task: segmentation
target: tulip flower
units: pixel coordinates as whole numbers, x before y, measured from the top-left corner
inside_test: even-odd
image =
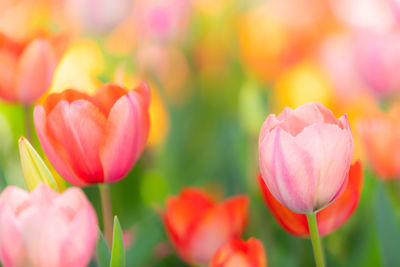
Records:
[[[363,118],[358,123],[358,132],[361,137],[362,144],[368,158],[374,169],[379,176],[381,178],[385,180],[400,178],[400,103],[394,103],[389,109],[387,113],[379,112],[378,114]]]
[[[208,264],[211,260],[215,252],[223,245],[233,238],[238,238],[243,231],[247,220],[247,211],[249,199],[245,196],[238,196],[230,198],[221,203],[215,203],[207,194],[200,190],[195,188],[186,188],[180,192],[179,196],[169,197],[166,202],[166,206],[162,216],[165,227],[170,240],[181,258],[189,264]]]
[[[361,163],[358,161],[352,165],[349,172],[349,181],[344,193],[329,206],[317,212],[317,217],[318,229],[321,236],[327,235],[334,231],[346,222],[353,214],[360,200],[363,181],[363,179]],[[266,204],[280,225],[288,232],[296,236],[305,237],[309,237],[309,232],[306,215],[295,213],[278,202],[271,193],[260,175],[259,174],[258,179]]]
[[[54,167],[66,180],[75,185],[82,186],[97,183],[111,183],[122,179],[132,167],[139,157],[147,140],[149,129],[149,107],[150,97],[149,88],[145,83],[141,83],[134,91],[128,91],[116,84],[106,84],[100,87],[95,95],[91,96],[72,90],[51,94],[46,100],[44,106],[36,105],[34,112],[34,121],[40,142],[47,156]]]
[[[247,241],[243,241],[238,239],[234,239],[229,242],[219,249],[214,256],[210,265],[210,267],[232,267],[236,266],[245,267],[267,267],[267,261],[262,243],[258,240],[254,238],[251,238]]]
[[[0,98],[6,101],[16,103],[20,103],[27,105],[39,99],[47,90],[50,86],[52,79],[53,73],[56,67],[58,60],[55,49],[50,41],[43,37],[39,37],[27,43],[17,43],[5,36],[0,34]]]
[[[284,206],[297,213],[311,214],[327,206],[340,196],[347,184],[348,178],[348,173],[354,152],[354,144],[348,120],[346,115],[336,119],[330,110],[318,103],[309,103],[295,109],[287,108],[278,116],[272,114],[268,116],[263,125],[260,133],[259,142],[260,167],[262,176],[272,195]]]
[[[9,186],[0,194],[0,258],[3,266],[51,266],[55,267],[62,266],[86,266],[90,261],[96,242],[98,225],[95,211],[82,191],[77,188],[70,188],[60,195],[45,185],[40,183],[35,190],[29,193],[17,187]]]
[[[354,153],[354,143],[348,119],[346,115],[336,119],[332,112],[319,103],[308,103],[293,110],[287,107],[278,117],[273,114],[268,116],[261,129],[259,140],[259,153],[261,174],[271,194],[284,206],[293,212],[306,214],[317,267],[326,266],[318,231],[316,212],[328,206],[340,196],[347,186],[349,169]]]

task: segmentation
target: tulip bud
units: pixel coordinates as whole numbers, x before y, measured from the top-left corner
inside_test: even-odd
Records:
[[[354,153],[354,143],[350,126],[346,115],[336,119],[332,112],[319,103],[310,103],[299,107],[294,110],[287,108],[277,117],[273,114],[269,115],[262,127],[259,140],[259,154],[261,174],[272,195],[283,205],[294,212],[308,214],[314,213],[330,204],[339,197],[347,186],[349,169]]]
[[[26,138],[22,136],[19,140],[19,145],[21,164],[25,180],[29,190],[32,191],[38,184],[43,183],[47,185],[57,191],[57,185],[51,173],[44,162],[40,156],[30,143]]]

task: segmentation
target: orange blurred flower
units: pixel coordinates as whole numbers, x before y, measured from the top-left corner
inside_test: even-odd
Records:
[[[380,177],[385,180],[400,178],[400,102],[397,102],[390,107],[387,113],[379,111],[376,115],[367,117],[360,119],[357,126],[358,132],[361,138],[362,144],[366,154],[372,166]]]
[[[238,196],[230,198],[220,203],[215,203],[204,191],[194,188],[187,188],[182,190],[178,196],[172,196],[167,199],[164,213],[162,215],[162,219],[171,242],[182,259],[188,263],[193,264],[208,264],[217,250],[224,244],[233,238],[239,237],[243,231],[246,224],[248,215],[247,211],[249,200],[247,196]]]
[[[214,256],[210,265],[210,267],[267,267],[267,261],[263,246],[259,239],[251,238],[247,241],[243,241],[238,239],[234,239],[219,249]]]
[[[0,97],[4,100],[10,102],[16,102],[25,104],[29,104],[39,99],[48,89],[52,81],[53,74],[61,54],[59,50],[60,46],[58,40],[40,36],[28,42],[16,42],[8,37],[0,33]]]
[[[319,234],[323,236],[329,234],[338,228],[348,220],[355,210],[360,200],[363,181],[362,167],[360,162],[358,161],[350,167],[348,184],[342,195],[338,198],[329,206],[317,212],[317,218]],[[258,175],[258,181],[262,191],[262,193],[268,207],[281,226],[290,233],[296,236],[305,237],[309,237],[309,230],[306,215],[295,213],[284,206],[275,199],[262,179],[261,175]]]

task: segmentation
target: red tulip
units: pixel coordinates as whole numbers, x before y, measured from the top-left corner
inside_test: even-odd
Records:
[[[319,233],[321,236],[327,235],[338,228],[347,221],[354,212],[360,200],[363,181],[361,162],[357,161],[351,167],[349,173],[349,179],[348,184],[342,195],[338,198],[329,206],[317,212],[317,218]],[[274,216],[282,227],[291,234],[302,237],[306,237],[309,236],[309,230],[306,215],[295,213],[278,202],[271,193],[260,175],[258,175],[258,181],[262,190],[263,195],[267,205]]]
[[[47,91],[50,86],[52,79],[58,60],[56,53],[56,49],[49,39],[42,37],[37,38],[30,42],[24,43],[16,43],[0,33],[0,98],[9,102],[16,102],[24,104],[29,104],[37,100]]]
[[[214,256],[210,265],[210,267],[267,267],[267,261],[266,257],[262,243],[258,240],[254,238],[251,238],[247,241],[243,241],[238,239],[234,239],[219,249]]]
[[[249,199],[245,196],[238,196],[230,198],[221,203],[216,203],[205,193],[199,189],[191,188],[186,188],[176,197],[169,197],[166,202],[166,207],[162,217],[166,230],[171,241],[176,250],[182,259],[191,264],[208,264],[212,258],[216,250],[233,238],[240,236],[244,229],[248,216],[247,211]]]
[[[116,84],[106,84],[99,88],[96,94],[92,96],[72,90],[67,90],[61,93],[52,94],[47,98],[44,106],[36,105],[34,112],[34,121],[40,142],[48,158],[58,172],[67,180],[74,185],[81,186],[97,183],[108,183],[115,182],[123,178],[130,170],[139,157],[145,145],[149,131],[149,112],[150,92],[148,86],[142,82],[135,90],[129,92]]]

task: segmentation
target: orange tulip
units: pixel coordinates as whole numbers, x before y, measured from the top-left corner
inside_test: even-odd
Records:
[[[0,34],[0,98],[6,101],[16,103],[29,104],[39,99],[47,90],[50,86],[52,79],[53,73],[56,67],[58,60],[57,49],[51,41],[44,37],[39,37],[29,42],[23,43],[17,43],[4,35]]]
[[[379,112],[377,115],[362,119],[361,118],[358,124],[358,131],[361,138],[364,149],[368,158],[378,175],[385,180],[400,178],[400,102],[390,107],[387,113]]]
[[[238,267],[236,266],[245,267],[267,267],[267,261],[266,257],[262,243],[258,240],[254,238],[251,238],[247,241],[243,241],[238,239],[234,239],[219,249],[214,256],[210,265],[210,267]]]
[[[142,82],[135,90],[129,92],[116,84],[106,84],[99,88],[93,97],[71,89],[63,92],[49,95],[44,106],[36,105],[34,112],[34,121],[40,142],[47,157],[58,172],[67,180],[74,185],[81,186],[97,183],[111,183],[120,180],[127,174],[139,157],[145,145],[149,131],[149,112],[150,92],[148,86]]]
[[[363,180],[361,163],[358,161],[350,167],[348,184],[342,195],[329,206],[317,212],[317,218],[319,233],[322,236],[329,234],[338,228],[348,220],[355,210],[360,200]],[[261,175],[258,175],[258,181],[262,191],[265,200],[268,207],[281,226],[290,233],[296,236],[305,237],[309,237],[309,230],[306,215],[295,213],[282,205],[272,195],[262,179]]]
[[[216,203],[204,192],[195,188],[186,188],[180,192],[179,196],[169,197],[166,202],[166,207],[162,217],[167,233],[173,245],[181,258],[185,261],[191,264],[208,264],[217,250],[219,248],[233,238],[239,237],[243,231],[246,224],[248,215],[247,211],[249,200],[247,196],[238,196],[230,198],[221,203]]]

